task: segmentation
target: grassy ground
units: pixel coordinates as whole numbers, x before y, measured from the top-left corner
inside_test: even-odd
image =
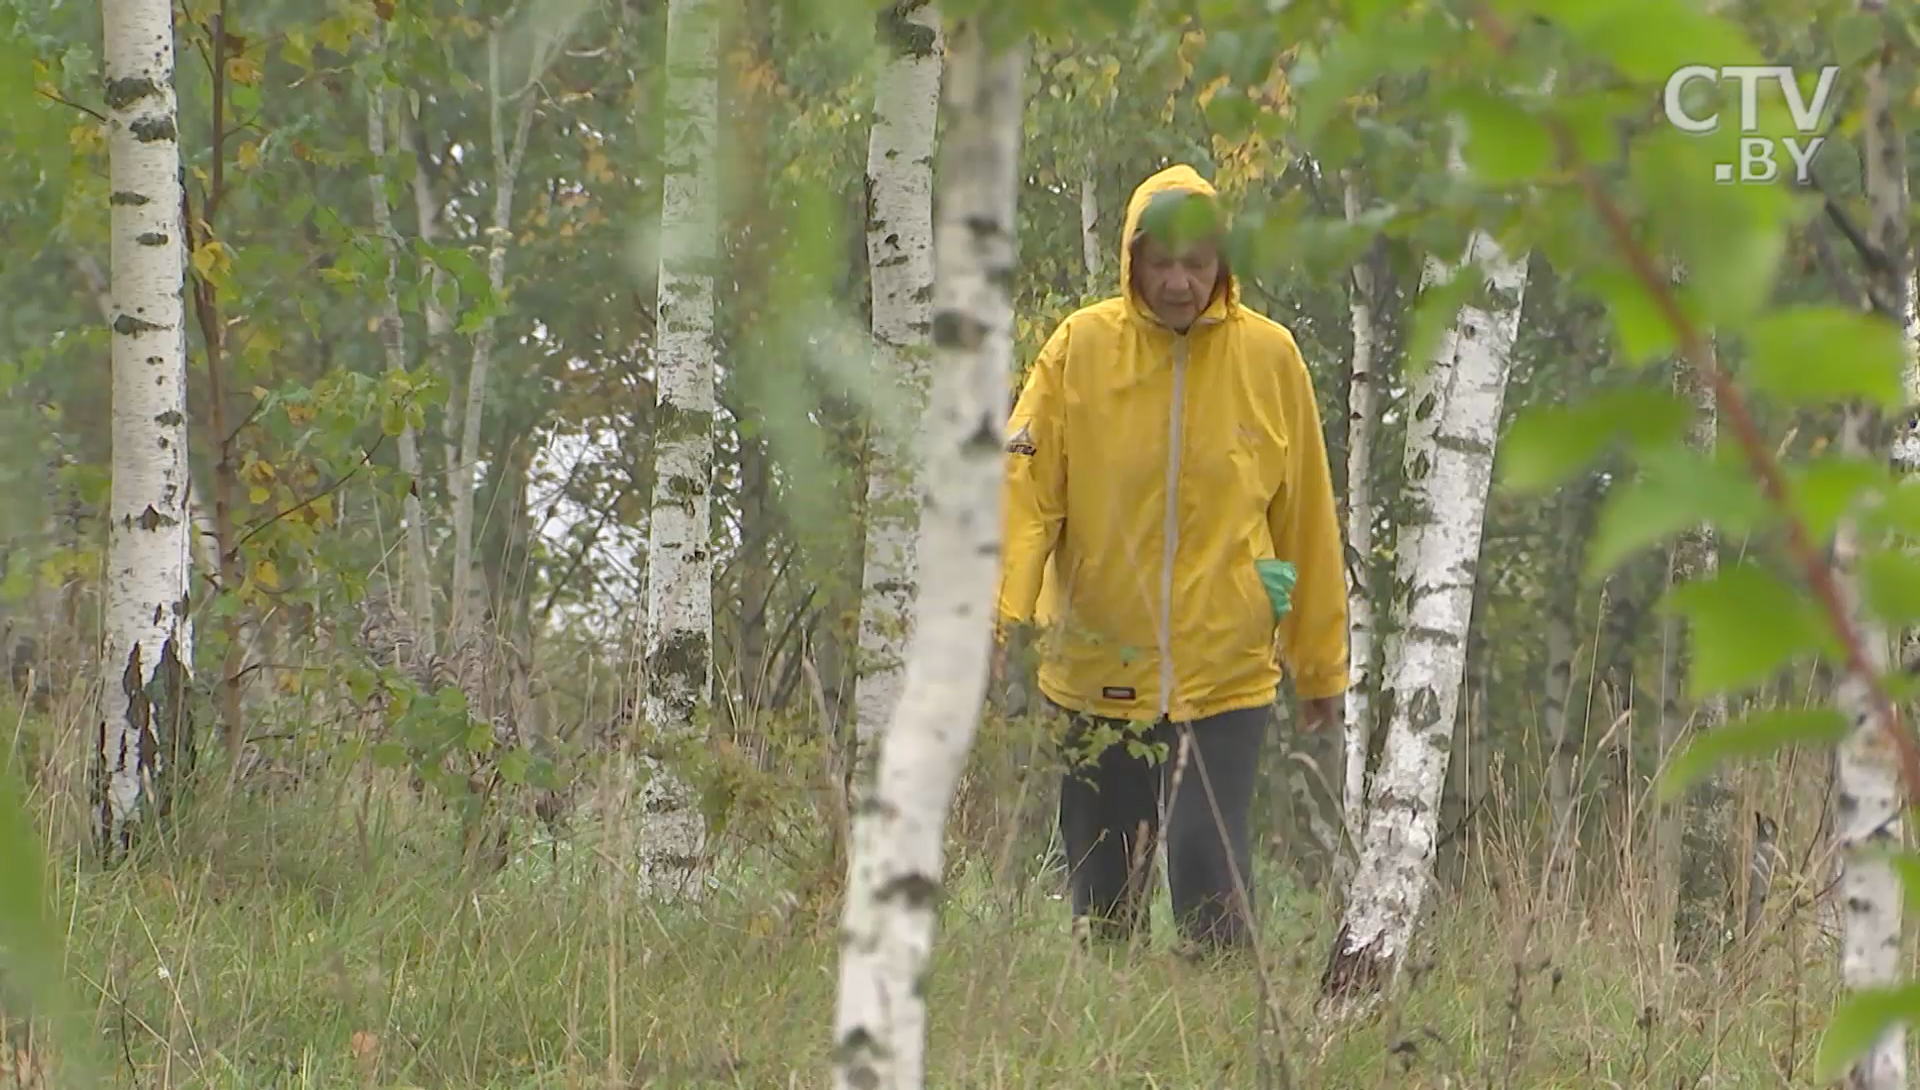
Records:
[[[106,874],[69,860],[56,890],[67,923],[69,970],[120,1085],[158,1088],[377,1087],[798,1087],[824,1084],[836,958],[833,907],[798,905],[769,877],[738,873],[698,911],[634,905],[588,845],[530,846],[502,873],[477,877],[461,870],[443,818],[396,792],[368,809],[338,789],[311,785],[290,796],[199,817],[137,865]],[[1759,1087],[1803,1084],[1829,1000],[1826,952],[1792,925],[1698,973],[1668,971],[1614,898],[1579,915],[1545,917],[1485,879],[1440,901],[1413,958],[1408,988],[1374,1021],[1325,1035],[1309,1016],[1333,915],[1325,897],[1290,887],[1276,866],[1261,870],[1265,964],[1280,1017],[1267,1020],[1255,970],[1191,967],[1170,956],[1163,893],[1152,944],[1117,959],[1073,955],[1067,940],[1067,909],[1044,876],[1022,889],[991,888],[982,865],[961,864],[946,907],[930,989],[934,1087],[1258,1088],[1262,1050],[1284,1055],[1295,1087]]]

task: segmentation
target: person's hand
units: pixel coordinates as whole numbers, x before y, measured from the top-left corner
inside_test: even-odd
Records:
[[[1301,705],[1301,727],[1305,732],[1314,733],[1331,724],[1339,724],[1343,718],[1344,710],[1344,695],[1329,696],[1304,700]]]

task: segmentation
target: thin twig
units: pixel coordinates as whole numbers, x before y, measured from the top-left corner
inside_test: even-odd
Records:
[[[364,470],[386,439],[384,432],[364,453],[353,469],[342,475],[319,491],[272,516],[254,527],[236,541],[234,547],[235,551],[258,534],[281,520],[336,491]]]
[[[50,92],[43,88],[36,88],[37,93],[48,100],[71,108],[86,114],[103,124],[107,124],[108,120],[105,116],[84,105],[65,98],[56,93]]]

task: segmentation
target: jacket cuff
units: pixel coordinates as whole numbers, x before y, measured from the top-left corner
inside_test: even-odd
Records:
[[[1343,695],[1350,687],[1349,677],[1345,670],[1335,673],[1298,674],[1294,678],[1294,687],[1296,695],[1299,699],[1308,700],[1320,699]]]

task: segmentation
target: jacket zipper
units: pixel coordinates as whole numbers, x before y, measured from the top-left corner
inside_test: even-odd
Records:
[[[1161,575],[1162,606],[1159,629],[1161,665],[1159,719],[1165,719],[1170,712],[1176,673],[1172,655],[1172,603],[1178,543],[1178,489],[1184,430],[1184,381],[1188,359],[1189,338],[1185,333],[1175,337],[1173,381],[1169,425],[1169,455],[1167,463],[1165,507],[1163,529],[1163,561]]]

